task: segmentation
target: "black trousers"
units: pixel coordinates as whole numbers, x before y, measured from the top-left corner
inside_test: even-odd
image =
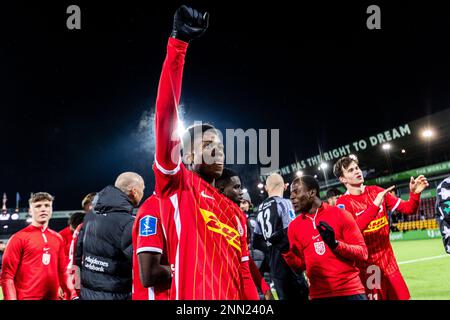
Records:
[[[293,276],[287,276],[282,279],[276,278],[272,278],[274,285],[274,287],[277,293],[279,300],[304,301],[304,302],[309,301],[309,289],[303,275]]]

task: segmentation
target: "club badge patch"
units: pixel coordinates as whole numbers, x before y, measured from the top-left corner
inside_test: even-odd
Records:
[[[149,215],[147,215],[140,219],[139,224],[139,236],[148,236],[155,235],[157,232],[157,218]]]
[[[343,204],[337,204],[337,207],[341,209],[345,210],[345,205]]]
[[[315,251],[318,255],[322,255],[324,254],[326,249],[325,250],[325,245],[323,241],[317,241],[319,242],[314,242],[314,245]]]
[[[44,265],[48,265],[50,262],[51,256],[49,252],[47,251],[50,249],[44,249],[44,252],[42,256],[42,262]]]

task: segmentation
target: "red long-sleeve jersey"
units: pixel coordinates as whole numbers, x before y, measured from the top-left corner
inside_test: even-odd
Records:
[[[310,282],[310,299],[354,295],[364,293],[364,288],[359,278],[359,271],[356,265],[356,261],[364,261],[367,257],[367,249],[362,236],[351,214],[338,208],[330,206],[323,202],[316,214],[302,213],[291,222],[288,228],[288,236],[290,244],[290,250],[283,255],[287,263],[294,269],[305,269]],[[333,228],[338,245],[333,251],[323,241],[316,227],[322,220]]]
[[[64,251],[66,255],[67,259],[66,260],[68,264],[69,262],[69,258],[70,248],[72,240],[73,232],[70,227],[70,226],[65,227],[67,228],[62,229],[59,233],[63,239],[64,247]]]
[[[74,231],[72,235],[72,237],[69,249],[68,261],[68,265],[67,267],[70,279],[72,284],[73,284],[78,296],[80,293],[81,282],[80,275],[80,269],[75,260],[76,254],[76,246],[78,239],[79,234],[83,223],[80,223]]]
[[[368,249],[369,255],[367,260],[359,262],[358,266],[364,273],[368,267],[372,265],[376,265],[381,268],[383,275],[389,276],[399,270],[389,239],[389,223],[388,210],[393,211],[398,211],[405,214],[411,214],[416,213],[420,203],[420,194],[411,193],[408,201],[404,201],[393,196],[387,193],[383,202],[379,208],[373,202],[379,192],[383,191],[382,187],[374,186],[365,186],[363,194],[357,195],[352,195],[347,193],[338,198],[336,205],[341,208],[346,210],[352,214],[363,234],[364,239]]]
[[[162,264],[167,263],[166,250],[166,243],[163,230],[161,224],[159,210],[160,210],[158,198],[153,194],[142,204],[137,213],[133,226],[132,234],[133,252],[133,281],[132,300],[169,300],[170,290],[153,287],[148,288],[144,287],[140,279],[140,272],[138,256],[140,252],[153,252],[162,254],[161,261]]]
[[[75,296],[75,292],[70,284],[68,280],[66,256],[64,252],[64,245],[62,237],[56,232],[47,228],[30,225],[11,237],[4,252],[1,279],[1,283],[5,299],[8,300],[58,300],[58,290],[60,286],[70,300]]]
[[[167,53],[160,79],[156,104],[155,126],[156,130],[156,146],[154,170],[156,179],[155,190],[160,202],[161,223],[166,232],[168,260],[174,271],[171,289],[171,299],[258,299],[257,291],[252,279],[248,263],[249,255],[244,226],[243,213],[238,207],[195,173],[188,170],[181,161],[180,152],[180,139],[177,135],[178,116],[177,109],[180,97],[184,60],[188,44],[171,37],[168,42]]]

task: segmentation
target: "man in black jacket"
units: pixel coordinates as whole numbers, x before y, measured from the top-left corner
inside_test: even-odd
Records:
[[[125,172],[118,176],[114,186],[108,186],[98,193],[98,199],[94,208],[94,213],[86,215],[78,238],[76,256],[81,269],[81,289],[80,298],[86,300],[124,300],[131,299],[132,283],[132,228],[134,220],[132,214],[133,208],[137,207],[143,196],[144,182],[141,176],[132,172]]]

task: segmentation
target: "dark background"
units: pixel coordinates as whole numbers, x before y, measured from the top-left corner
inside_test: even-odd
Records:
[[[42,2],[3,4],[0,11],[0,119],[1,151],[0,191],[8,194],[8,208],[13,206],[15,192],[20,192],[24,203],[30,192],[47,191],[56,196],[55,210],[78,209],[83,195],[113,183],[117,175],[124,171],[136,171],[146,179],[146,196],[153,190],[154,180],[151,168],[154,148],[150,126],[160,71],[175,9],[185,3],[210,12],[210,27],[203,38],[193,41],[187,55],[182,97],[182,110],[186,125],[198,120],[211,122],[220,129],[233,128],[280,129],[280,166],[318,154],[318,148],[328,150],[450,107],[450,72],[449,53],[450,16],[443,4],[396,2],[348,2],[307,4],[278,1],[271,3],[221,1],[214,3],[196,1],[160,3],[129,1],[119,3],[84,1],[53,3]],[[257,192],[258,171],[256,166],[234,166],[243,175],[244,185],[252,192]],[[68,30],[66,8],[73,3],[81,7],[81,30]],[[381,30],[367,30],[367,6],[377,4],[381,9]]]

